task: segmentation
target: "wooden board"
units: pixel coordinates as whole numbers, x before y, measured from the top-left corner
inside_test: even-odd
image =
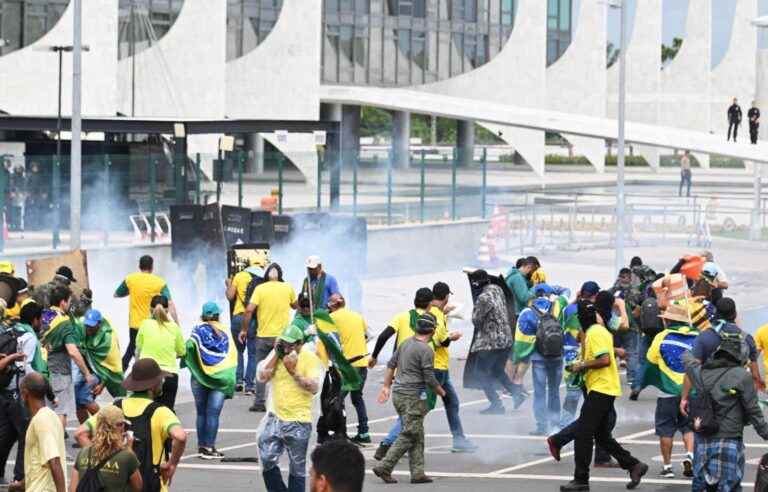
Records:
[[[68,266],[72,271],[77,282],[70,285],[75,295],[79,296],[83,289],[89,288],[89,284],[87,264],[87,252],[82,250],[77,250],[62,255],[31,260],[26,261],[27,271],[27,279],[29,284],[35,286],[46,284],[52,280],[58,268],[62,266]]]

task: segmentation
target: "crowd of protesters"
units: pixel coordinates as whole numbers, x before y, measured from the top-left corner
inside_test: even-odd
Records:
[[[369,370],[376,367],[387,342],[394,336],[394,351],[387,361],[378,403],[391,401],[398,417],[375,451],[373,473],[386,483],[397,483],[392,470],[407,453],[412,484],[432,483],[425,469],[424,420],[440,396],[445,409],[454,453],[471,453],[479,449],[463,431],[459,396],[450,374],[450,348],[463,334],[450,330],[452,287],[441,281],[415,291],[412,307],[395,315],[373,342],[365,318],[348,307],[335,278],[324,270],[320,257],[310,256],[305,263],[306,278],[298,290],[284,280],[281,265],[254,257],[246,269],[227,280],[224,290],[231,304],[230,326],[223,325],[223,309],[213,300],[201,306],[199,319],[185,340],[167,282],[155,273],[151,256],[139,259],[139,271],[128,275],[113,295],[128,298],[129,346],[122,353],[112,323],[93,304],[93,293],[87,288],[73,294],[78,281],[71,269],[62,265],[48,284],[29,287],[8,262],[0,262],[0,282],[13,287],[13,298],[0,304],[0,472],[10,490],[47,491],[109,490],[164,491],[170,487],[188,440],[175,409],[180,376],[187,370],[196,412],[197,457],[211,461],[225,458],[216,446],[220,420],[226,401],[238,393],[253,397],[252,412],[262,413],[257,444],[266,490],[301,492],[307,488],[307,463],[314,425],[318,446],[311,454],[309,478],[311,491],[361,491],[365,462],[359,448],[372,444],[364,392]],[[664,273],[657,273],[636,256],[608,289],[589,279],[576,292],[550,281],[537,257],[521,258],[505,275],[495,276],[481,269],[468,272],[474,303],[471,321],[474,331],[464,371],[463,388],[483,391],[489,403],[481,415],[506,414],[499,390],[511,398],[514,412],[530,397],[533,401],[532,436],[540,436],[553,458],[560,462],[561,448],[574,442],[574,480],[560,487],[561,491],[589,491],[590,465],[622,468],[628,473],[628,489],[636,488],[650,469],[612,437],[617,421],[615,402],[623,393],[619,369],[625,367],[631,402],[649,387],[656,388],[655,428],[663,461],[658,476],[673,479],[672,452],[674,435],[680,432],[686,449],[680,472],[692,480],[693,490],[738,490],[744,474],[743,428],[748,424],[768,439],[768,426],[757,403],[757,391],[765,388],[757,363],[758,353],[768,348],[768,326],[751,336],[740,329],[735,302],[725,295],[729,280],[710,252],[683,257]],[[81,424],[73,436],[79,451],[68,473],[64,426],[71,417]],[[349,437],[344,403],[348,395],[357,416],[357,432]],[[12,480],[5,480],[5,465],[13,445],[18,444]],[[287,482],[278,465],[284,453],[289,461]],[[530,367],[533,385],[531,396],[522,383]],[[319,416],[312,411],[319,399]]]

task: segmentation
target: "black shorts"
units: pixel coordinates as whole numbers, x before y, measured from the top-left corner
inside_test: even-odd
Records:
[[[692,431],[689,419],[680,413],[679,407],[681,399],[680,397],[669,397],[665,398],[658,398],[655,413],[655,432],[658,437],[674,437],[676,431],[684,434]]]

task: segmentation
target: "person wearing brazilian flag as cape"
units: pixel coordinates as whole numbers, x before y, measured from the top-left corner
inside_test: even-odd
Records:
[[[671,462],[674,434],[679,431],[682,435],[687,454],[682,463],[683,473],[686,477],[693,477],[693,432],[688,418],[679,411],[685,371],[683,353],[692,350],[698,333],[691,325],[691,318],[686,304],[671,304],[659,317],[663,320],[664,328],[653,340],[647,354],[647,364],[643,375],[642,386],[655,386],[659,391],[655,414],[656,434],[659,438],[663,464],[660,475],[665,478],[674,478]]]
[[[321,393],[321,415],[317,423],[318,441],[321,443],[330,438],[332,432],[334,438],[346,437],[346,419],[343,405],[342,392],[354,391],[362,387],[362,381],[358,373],[344,356],[340,341],[337,327],[326,309],[317,309],[312,312],[312,299],[303,291],[298,298],[298,309],[292,325],[300,328],[305,335],[305,342],[310,345],[314,344],[314,348],[318,357],[327,369]]]
[[[182,365],[187,367],[191,374],[191,388],[195,401],[197,416],[197,434],[200,459],[220,459],[225,456],[215,448],[215,444],[218,431],[220,416],[225,400],[233,397],[236,382],[237,350],[229,330],[219,324],[220,308],[215,302],[208,301],[203,305],[201,319],[202,323],[195,327],[186,343],[186,353]]]
[[[113,398],[124,397],[126,392],[122,385],[123,380],[122,357],[117,336],[108,320],[102,316],[101,312],[95,309],[89,309],[82,319],[76,321],[74,325],[78,338],[79,348],[89,368],[94,374],[97,379],[96,384],[88,384],[83,377],[79,377],[74,380],[78,420],[82,423],[99,411],[99,405],[95,401],[95,396],[99,395],[105,387]]]

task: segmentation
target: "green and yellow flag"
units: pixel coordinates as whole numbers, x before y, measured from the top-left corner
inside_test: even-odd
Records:
[[[698,332],[690,327],[684,326],[672,326],[659,333],[654,339],[647,353],[647,363],[642,379],[642,386],[654,386],[665,393],[672,395],[681,395],[685,371],[682,355],[686,351],[691,351]]]
[[[80,350],[92,371],[99,377],[112,397],[116,398],[126,396],[126,391],[122,386],[124,377],[121,354],[118,337],[114,332],[108,320],[104,318],[101,322],[101,326],[96,334],[88,337],[81,319],[74,324],[78,337]]]
[[[230,399],[234,394],[236,380],[237,350],[230,334],[215,321],[210,321],[195,327],[186,343],[186,354],[182,364],[188,368],[197,382],[212,390],[221,391]]]
[[[43,375],[47,379],[49,379],[49,371],[44,352],[41,347],[40,343],[37,342],[33,359],[30,364],[33,370]],[[26,324],[19,322],[13,323],[13,329],[22,333],[31,334],[37,341],[37,335],[32,327]]]

